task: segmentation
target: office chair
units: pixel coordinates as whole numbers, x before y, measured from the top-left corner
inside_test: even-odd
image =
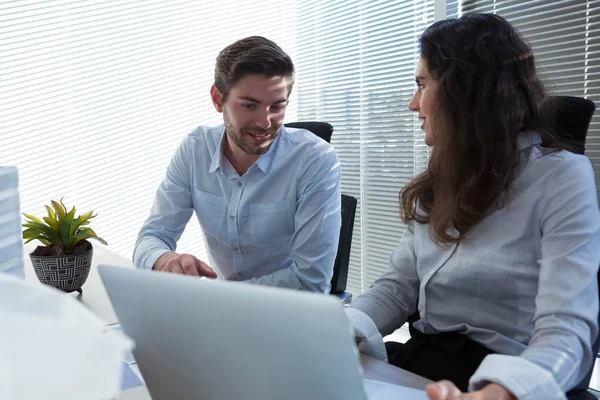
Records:
[[[597,106],[591,100],[578,97],[564,96],[552,96],[547,101],[546,105],[552,118],[551,123],[552,128],[556,135],[568,145],[573,153],[581,154],[585,154],[585,143],[590,123],[595,110]],[[597,400],[596,396],[589,392],[588,390],[594,365],[593,363],[587,375],[572,389],[566,395],[569,400]],[[420,316],[417,309],[416,313],[410,314],[407,320],[409,324],[409,332],[412,337],[415,331],[413,323],[419,320]],[[598,354],[598,350],[600,343],[600,334],[592,346],[593,354]],[[598,277],[599,293],[600,291],[600,274]],[[598,318],[598,323],[600,327],[600,312]]]
[[[357,204],[357,199],[351,195],[342,194],[341,206],[342,210],[342,222],[338,248],[334,266],[333,276],[331,282],[331,294],[339,295],[345,293],[349,266],[349,262],[355,215]]]
[[[333,131],[333,126],[330,124],[325,122],[311,121],[305,121],[301,122],[285,123],[284,127],[305,129],[313,133],[317,136],[323,139],[329,143],[331,139]]]
[[[585,144],[589,126],[596,107],[595,103],[591,100],[579,97],[565,96],[553,96],[548,99],[546,106],[549,110],[552,119],[551,123],[553,131],[565,142],[573,147],[571,151],[577,154],[585,154]]]
[[[344,290],[346,289],[354,222],[357,203],[357,199],[351,195],[342,194],[341,204],[342,222],[338,248],[333,270],[333,276],[331,282],[331,289],[330,294],[336,295],[344,303],[350,303],[352,295]],[[284,123],[285,127],[305,129],[310,131],[329,143],[333,132],[333,126],[327,122],[309,121],[304,122]]]

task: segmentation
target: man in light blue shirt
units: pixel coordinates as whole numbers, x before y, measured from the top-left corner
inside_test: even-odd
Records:
[[[200,127],[185,137],[172,159],[163,182],[158,189],[151,213],[139,233],[133,256],[135,267],[176,273],[251,282],[259,284],[328,293],[338,244],[341,220],[340,164],[333,147],[309,131],[285,128],[282,124],[293,83],[294,66],[289,56],[273,42],[261,37],[250,37],[236,42],[222,50],[216,59],[215,82],[211,88],[211,99],[216,110],[223,115],[224,125],[217,127]],[[194,211],[203,230],[209,257],[208,263],[189,254],[179,254],[175,252],[177,242]]]

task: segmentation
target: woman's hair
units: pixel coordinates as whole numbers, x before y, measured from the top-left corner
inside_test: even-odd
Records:
[[[431,113],[427,118],[435,143],[433,147],[427,170],[413,179],[400,193],[401,216],[405,223],[413,220],[419,223],[429,223],[431,239],[441,246],[459,242],[483,219],[485,211],[496,202],[505,203],[519,160],[517,141],[520,132],[526,130],[538,131],[545,147],[561,147],[548,128],[543,108],[547,93],[536,73],[534,58],[530,47],[512,26],[500,16],[489,14],[470,14],[457,19],[439,21],[427,28],[420,39],[421,57],[432,78],[438,82]]]

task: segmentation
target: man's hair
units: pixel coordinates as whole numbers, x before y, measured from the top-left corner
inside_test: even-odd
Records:
[[[427,28],[420,39],[421,58],[432,77],[438,84],[428,121],[435,142],[432,151],[427,170],[413,179],[400,193],[401,216],[404,222],[430,223],[430,237],[439,245],[458,243],[484,218],[486,210],[495,204],[504,206],[519,160],[517,143],[520,132],[526,130],[538,131],[545,147],[562,148],[562,144],[552,135],[543,106],[547,96],[545,89],[536,72],[532,49],[511,25],[500,16],[489,14],[470,14],[457,19],[439,21]]]
[[[214,83],[221,95],[223,103],[227,98],[230,90],[243,76],[250,74],[263,75],[267,77],[281,76],[290,78],[289,91],[292,89],[294,77],[294,65],[291,59],[277,44],[270,40],[260,36],[252,36],[237,41],[223,49],[218,55],[216,61],[214,79]]]

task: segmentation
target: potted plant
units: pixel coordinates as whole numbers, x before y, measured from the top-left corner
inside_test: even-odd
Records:
[[[93,247],[87,239],[95,239],[106,245],[106,241],[98,237],[94,231],[88,226],[92,218],[97,217],[90,211],[75,218],[76,210],[74,206],[68,211],[61,198],[60,202],[51,201],[51,206],[45,206],[48,215],[41,220],[32,215],[23,213],[27,220],[22,226],[24,227],[23,236],[27,243],[36,240],[40,241],[44,246],[39,246],[29,255],[38,279],[43,283],[67,292],[75,291],[82,293],[82,287],[88,276],[91,266]]]

